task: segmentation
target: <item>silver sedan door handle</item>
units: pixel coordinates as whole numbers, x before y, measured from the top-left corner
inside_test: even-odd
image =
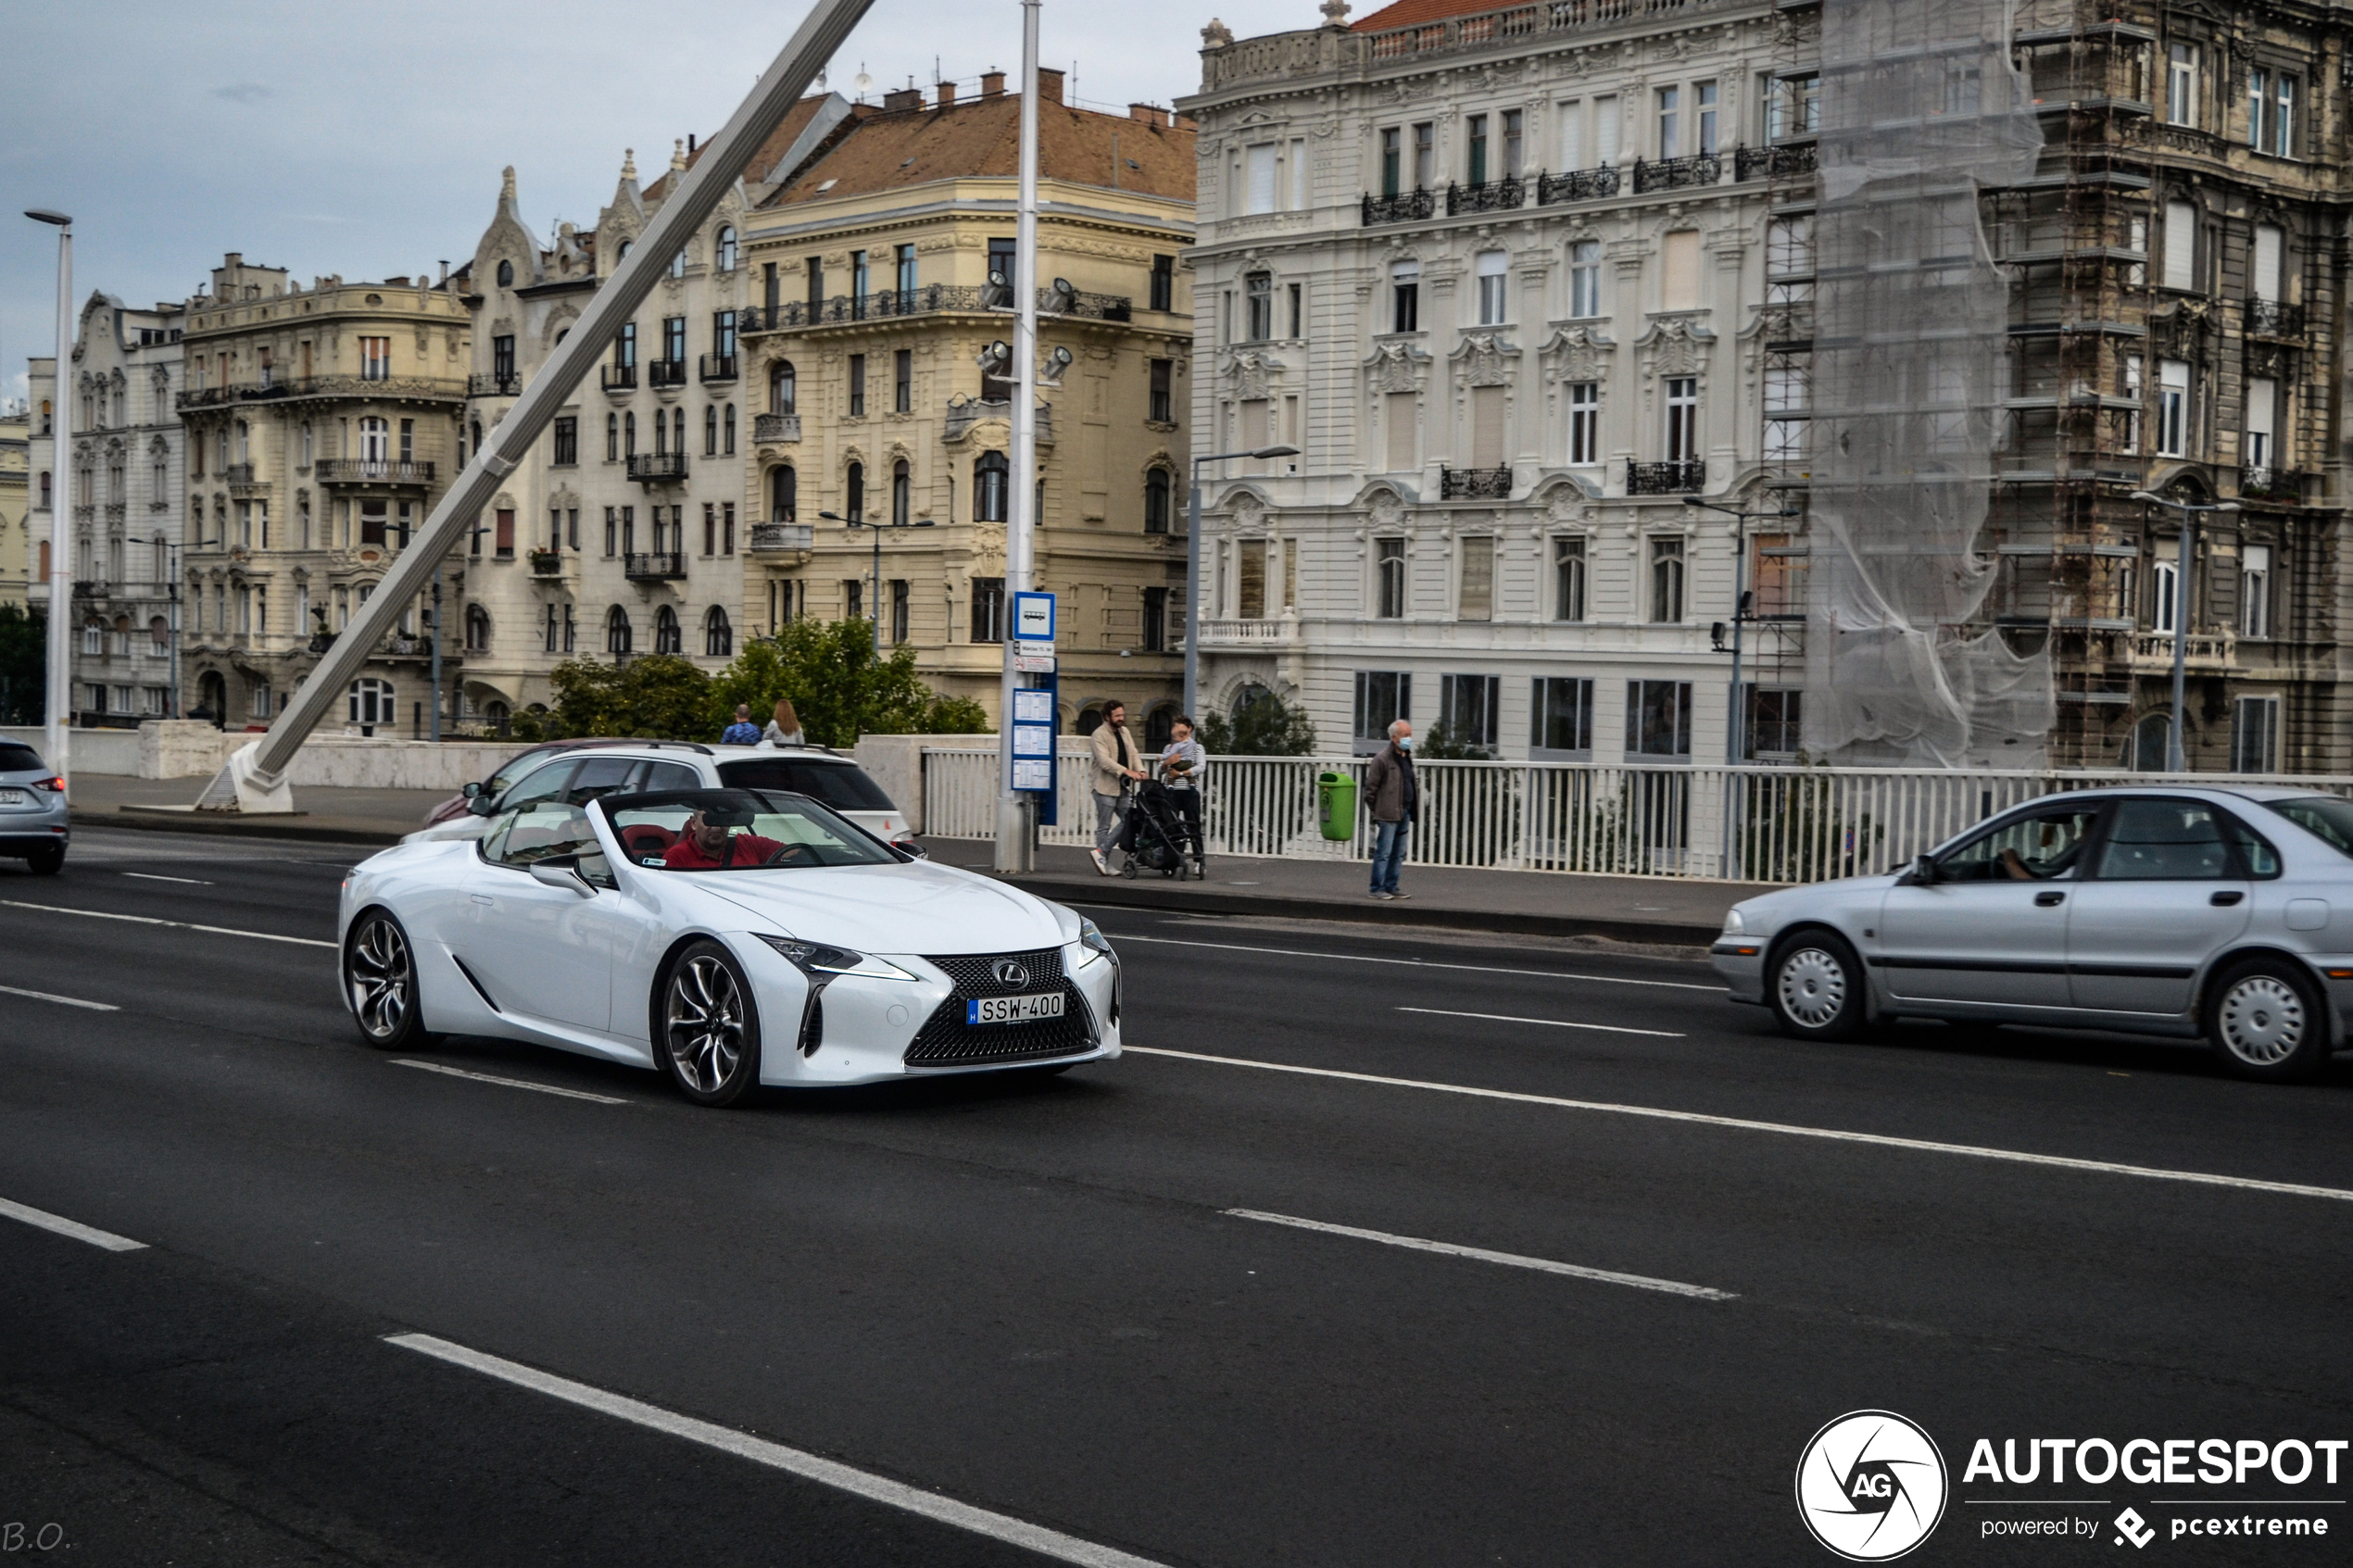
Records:
[[[2033,901],[2036,907],[2056,907],[2062,903],[2065,897],[2064,893],[2057,891],[2045,891],[2036,893]]]

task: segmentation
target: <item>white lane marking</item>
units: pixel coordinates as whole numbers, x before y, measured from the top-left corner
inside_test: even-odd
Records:
[[[119,1006],[40,991],[0,985],[0,993],[31,998],[93,1010],[108,1011],[122,1010]]]
[[[136,872],[125,871],[119,873],[132,878],[197,885],[215,885],[212,882],[202,880]]]
[[[423,1334],[388,1336],[386,1342],[612,1417],[712,1448],[837,1490],[1084,1568],[1162,1568],[1151,1561],[732,1429],[687,1416]]]
[[[1505,1015],[1402,1006],[1394,1010],[1415,1013],[1513,1022],[1659,1037],[1680,1038],[1686,1036],[1680,1033]]]
[[[628,1099],[562,1087],[477,1073],[414,1059],[390,1059],[390,1065],[407,1067],[473,1081],[605,1104],[623,1105],[632,1103]]]
[[[333,949],[339,947],[335,942],[283,935],[233,928],[110,912],[39,904],[11,899],[0,899],[0,905],[35,910],[46,913],[60,913],[231,935]]]
[[[1469,964],[1402,958],[1340,954],[1327,951],[1281,949],[1251,945],[1220,943],[1134,935],[1114,935],[1114,942],[1135,942],[1207,948],[1277,956],[1291,956],[1325,960],[1655,987],[1689,989],[1723,995],[1726,988],[1722,985]],[[1126,906],[1090,906],[1124,909]]]
[[[1548,1260],[1246,1209],[1231,1209],[1221,1211],[1228,1216],[1371,1241],[1391,1246],[1709,1300],[1736,1300],[1736,1293],[1664,1279],[1569,1264]]]
[[[0,1215],[111,1251],[145,1250],[147,1244],[92,1227],[48,1212],[0,1198]]]
[[[1129,1045],[1126,1054],[1151,1056],[1579,1110],[1610,1113],[1773,1134],[2142,1178],[2353,1202],[2353,1190],[2090,1160],[1873,1134],[1781,1123],[1658,1108],[1579,1099]]]

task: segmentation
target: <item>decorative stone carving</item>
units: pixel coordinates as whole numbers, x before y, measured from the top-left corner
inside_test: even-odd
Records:
[[[1402,500],[1393,491],[1382,490],[1372,497],[1369,508],[1370,518],[1375,526],[1387,530],[1398,527],[1403,520],[1403,505]]]
[[[1512,361],[1519,358],[1519,349],[1493,332],[1466,333],[1452,358],[1457,363],[1456,381],[1463,386],[1498,386],[1510,384]]]
[[[1367,389],[1376,395],[1414,392],[1419,389],[1421,375],[1416,364],[1417,352],[1410,344],[1390,344],[1378,346],[1366,363]]]
[[[1229,46],[1234,43],[1234,34],[1220,19],[1214,18],[1210,23],[1200,31],[1204,50],[1220,49]]]
[[[1250,492],[1243,492],[1233,498],[1227,507],[1234,529],[1239,533],[1253,532],[1263,527],[1265,507],[1259,497]]]

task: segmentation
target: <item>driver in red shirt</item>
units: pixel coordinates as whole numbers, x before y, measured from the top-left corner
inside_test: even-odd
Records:
[[[665,852],[663,861],[667,869],[700,870],[761,866],[786,847],[780,842],[748,832],[735,833],[730,828],[710,822],[704,812],[697,811],[689,818],[678,841]]]

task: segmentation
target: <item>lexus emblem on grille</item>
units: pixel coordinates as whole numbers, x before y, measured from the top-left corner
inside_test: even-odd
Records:
[[[1001,985],[1015,988],[1026,986],[1031,979],[1027,971],[1019,961],[1008,959],[996,960],[992,965],[990,972],[994,980]]]

